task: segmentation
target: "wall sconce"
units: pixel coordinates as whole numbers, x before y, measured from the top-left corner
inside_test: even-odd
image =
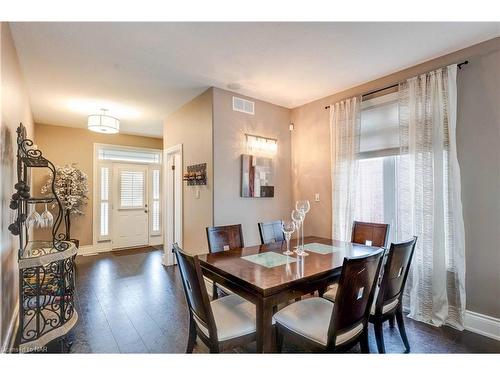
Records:
[[[247,149],[249,154],[261,154],[273,156],[277,154],[277,139],[270,138],[253,135],[249,134],[245,134],[246,136]]]

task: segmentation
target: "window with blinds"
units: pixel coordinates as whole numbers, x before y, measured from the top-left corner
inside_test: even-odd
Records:
[[[151,216],[151,230],[154,235],[160,233],[161,226],[160,215],[160,170],[154,169],[152,172],[152,193]]]
[[[101,240],[102,239],[109,236],[110,209],[110,168],[106,166],[100,168],[100,233]]]
[[[124,209],[143,208],[145,203],[144,204],[145,190],[145,173],[142,171],[124,170],[120,172],[120,208]]]
[[[129,162],[151,164],[161,164],[161,150],[135,149],[130,149],[122,147],[113,146],[101,145],[98,150],[98,156],[99,160]]]
[[[396,164],[398,160],[400,150],[398,93],[395,92],[362,101],[361,106],[360,145],[358,159],[358,172],[356,178],[356,195],[354,199],[354,220],[361,221],[387,223],[391,225],[390,237],[395,232],[396,214]]]
[[[398,93],[396,92],[361,102],[360,146],[359,157],[362,159],[374,157],[380,157],[399,154],[399,146],[400,142],[399,135],[399,126]]]

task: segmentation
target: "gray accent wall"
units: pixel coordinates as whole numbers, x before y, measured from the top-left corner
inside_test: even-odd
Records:
[[[220,89],[214,88],[213,94],[214,116],[214,225],[242,224],[244,240],[246,246],[260,244],[260,239],[258,229],[258,222],[263,221],[282,219],[290,217],[292,207],[291,170],[291,137],[289,128],[290,114],[289,109]],[[246,153],[246,133],[278,139],[278,151],[274,161],[274,174],[275,189],[273,198],[240,198],[241,154]],[[255,102],[255,115],[232,111],[232,96],[241,97]]]
[[[470,64],[462,69],[458,74],[457,152],[461,171],[463,212],[465,228],[466,250],[466,287],[467,309],[500,319],[500,48],[495,51],[488,51],[469,58]]]

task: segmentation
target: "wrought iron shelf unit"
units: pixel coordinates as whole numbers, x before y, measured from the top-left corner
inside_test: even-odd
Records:
[[[78,315],[74,305],[75,291],[75,283],[74,278],[75,266],[74,262],[77,252],[77,241],[71,241],[68,234],[59,230],[65,218],[65,212],[61,201],[55,193],[55,185],[56,169],[53,163],[46,159],[40,150],[33,147],[33,141],[26,138],[26,129],[21,123],[17,130],[17,182],[14,187],[16,191],[12,196],[10,208],[17,211],[16,220],[8,226],[12,234],[19,237],[18,261],[19,265],[19,322],[18,339],[20,352],[40,351],[49,342],[57,338],[65,336],[78,320]],[[29,239],[30,233],[29,226],[26,222],[31,205],[39,203],[53,203],[56,207],[50,239],[45,241],[34,241]],[[51,194],[46,197],[31,197],[30,190],[31,168],[47,168],[51,174],[52,179]]]

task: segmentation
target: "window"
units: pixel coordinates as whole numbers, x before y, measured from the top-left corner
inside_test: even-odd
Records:
[[[145,175],[143,171],[124,170],[120,172],[120,209],[125,209],[144,208],[145,183],[144,185]]]
[[[110,169],[107,165],[100,168],[100,190],[99,194],[100,198],[100,239],[104,239],[109,236],[110,209]]]
[[[98,156],[99,160],[116,161],[129,162],[151,164],[161,164],[161,150],[134,149],[130,148],[106,145],[100,145],[98,151]]]
[[[399,120],[397,92],[361,102],[360,150],[358,164],[358,174],[356,178],[356,191],[354,207],[354,219],[360,221],[387,223],[391,225],[389,242],[394,237],[396,221],[396,166],[399,156]]]
[[[159,234],[161,229],[160,212],[160,169],[152,169],[152,186],[151,209],[151,230],[152,234]]]

